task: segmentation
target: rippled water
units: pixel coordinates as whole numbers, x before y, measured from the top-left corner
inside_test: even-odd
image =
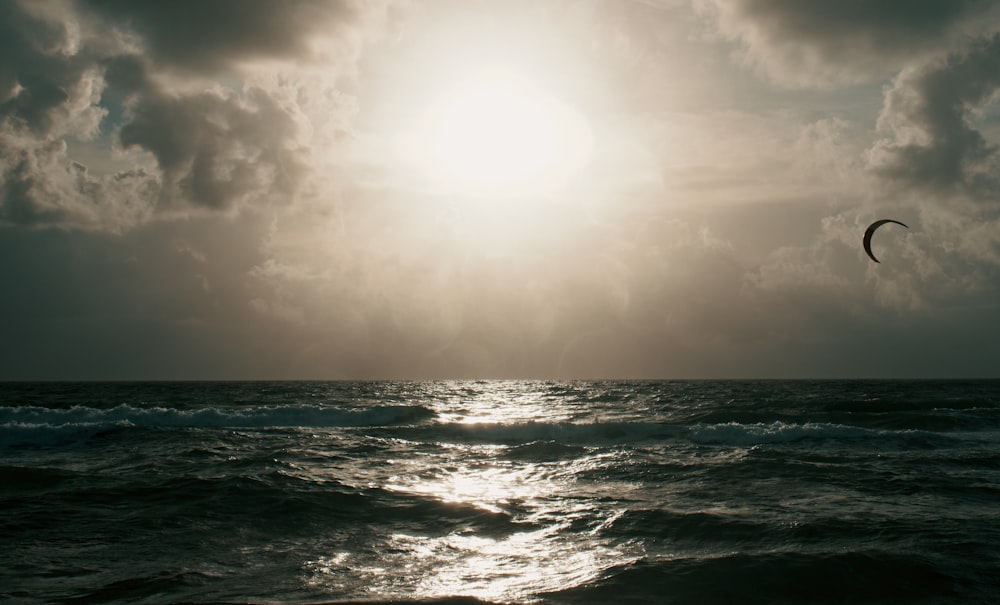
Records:
[[[454,602],[561,603],[994,603],[1000,584],[1000,381],[783,381],[489,382],[399,382],[8,384],[0,386],[0,598],[15,603],[230,603],[407,602],[462,597]]]

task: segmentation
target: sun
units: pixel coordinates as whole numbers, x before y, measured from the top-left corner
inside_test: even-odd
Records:
[[[567,187],[588,162],[592,145],[590,129],[584,117],[567,103],[546,92],[544,88],[520,74],[504,69],[479,69],[475,74],[459,78],[428,103],[419,122],[417,135],[410,152],[421,173],[435,186],[452,192],[480,198],[512,197],[551,194]]]

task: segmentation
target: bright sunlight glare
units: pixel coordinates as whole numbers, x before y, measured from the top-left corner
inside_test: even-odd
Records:
[[[581,114],[519,75],[501,70],[490,70],[458,81],[430,103],[418,127],[418,133],[406,153],[435,186],[454,192],[476,197],[507,197],[525,195],[551,194],[567,187],[589,160],[592,145],[590,128]]]

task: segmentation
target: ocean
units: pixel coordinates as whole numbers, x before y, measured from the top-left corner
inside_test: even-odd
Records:
[[[1000,602],[1000,380],[724,381],[566,381],[8,383],[0,387],[0,601],[13,604],[172,603],[730,604],[765,603],[963,604]]]

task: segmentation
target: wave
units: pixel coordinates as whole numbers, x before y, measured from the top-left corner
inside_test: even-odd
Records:
[[[515,446],[548,442],[572,445],[597,445],[677,438],[683,434],[684,429],[675,425],[645,422],[593,422],[589,423],[528,421],[515,423],[446,423],[417,427],[408,431],[408,436],[427,441],[489,443],[498,443]]]
[[[738,404],[685,408],[670,408],[660,412],[671,422],[693,425],[698,424],[709,425],[738,424],[747,425],[780,421],[788,423],[807,421],[816,424],[842,425],[872,429],[897,430],[911,429],[941,432],[979,430],[990,428],[1000,428],[1000,407],[974,404],[966,406],[946,405],[942,403],[921,405],[883,404],[877,403],[870,408],[860,405],[847,404],[806,406],[798,404],[785,408]]]
[[[554,441],[532,441],[511,447],[505,454],[506,459],[528,462],[539,461],[549,461],[575,458],[587,452],[583,446],[559,443]]]
[[[42,490],[57,486],[73,477],[72,473],[57,468],[37,467],[24,467],[13,465],[0,465],[0,484],[6,492],[11,493],[22,490]]]
[[[153,532],[194,527],[225,540],[235,527],[269,541],[318,532],[344,532],[360,526],[371,528],[393,527],[426,535],[474,532],[478,535],[499,539],[538,526],[516,515],[516,511],[482,507],[478,503],[447,500],[436,495],[402,490],[386,486],[360,485],[327,477],[305,477],[274,468],[261,468],[241,474],[219,476],[219,467],[205,469],[202,475],[174,475],[126,470],[110,475],[0,465],[0,479],[14,515],[0,519],[0,533],[15,527],[20,531],[87,518],[88,531],[117,540],[139,527]],[[132,511],[125,526],[109,511],[117,509]]]
[[[459,595],[455,596],[420,598],[385,598],[308,601],[312,605],[502,605],[495,602],[483,600],[475,597]],[[301,605],[301,601],[267,601],[267,605]],[[189,603],[181,602],[175,603],[175,605],[207,605],[201,601]],[[227,603],[209,604],[210,605],[231,605]]]
[[[699,424],[692,428],[690,436],[695,443],[746,446],[795,442],[804,440],[827,439],[860,439],[885,436],[890,432],[847,425],[824,423],[807,423],[801,424],[776,421],[769,423],[744,424],[733,422],[714,424]]]
[[[947,436],[935,431],[873,427],[817,422],[795,423],[780,421],[743,423],[734,421],[696,424],[633,421],[478,423],[432,422],[438,414],[423,405],[385,405],[366,408],[350,408],[312,405],[233,407],[209,407],[192,410],[122,404],[109,409],[81,406],[59,409],[36,406],[0,407],[0,446],[27,444],[48,445],[84,439],[107,430],[119,428],[383,428],[395,436],[430,442],[495,443],[526,448],[521,454],[525,456],[557,457],[577,454],[576,447],[673,442],[741,447],[798,442],[808,440],[891,440],[919,446],[932,446]],[[548,443],[572,447],[566,452]]]
[[[315,406],[278,406],[235,408],[205,408],[194,410],[182,410],[159,407],[143,408],[124,404],[108,409],[79,406],[64,409],[56,409],[34,406],[6,407],[0,409],[0,425],[3,429],[0,446],[27,444],[47,445],[84,438],[106,430],[118,427],[225,428],[334,428],[390,426],[416,424],[435,417],[435,413],[426,407],[415,405],[389,405],[358,409],[349,409]]]
[[[898,602],[925,599],[935,602],[961,602],[962,587],[956,574],[941,568],[933,561],[918,555],[877,551],[822,553],[779,552],[698,556],[643,561],[618,567],[601,580],[589,585],[543,595],[556,602],[647,602],[649,595],[670,595],[662,602],[712,604],[735,603],[813,603]]]
[[[423,425],[406,429],[407,437],[426,441],[488,443],[497,443],[522,448],[530,444],[533,449],[542,450],[545,443],[579,446],[635,445],[653,442],[683,442],[696,444],[745,447],[798,442],[809,440],[869,440],[902,442],[912,445],[931,445],[947,438],[939,433],[909,429],[898,430],[869,428],[828,423],[792,423],[780,422],[742,424],[735,422],[688,425],[650,422],[530,422],[516,423],[448,423]]]

